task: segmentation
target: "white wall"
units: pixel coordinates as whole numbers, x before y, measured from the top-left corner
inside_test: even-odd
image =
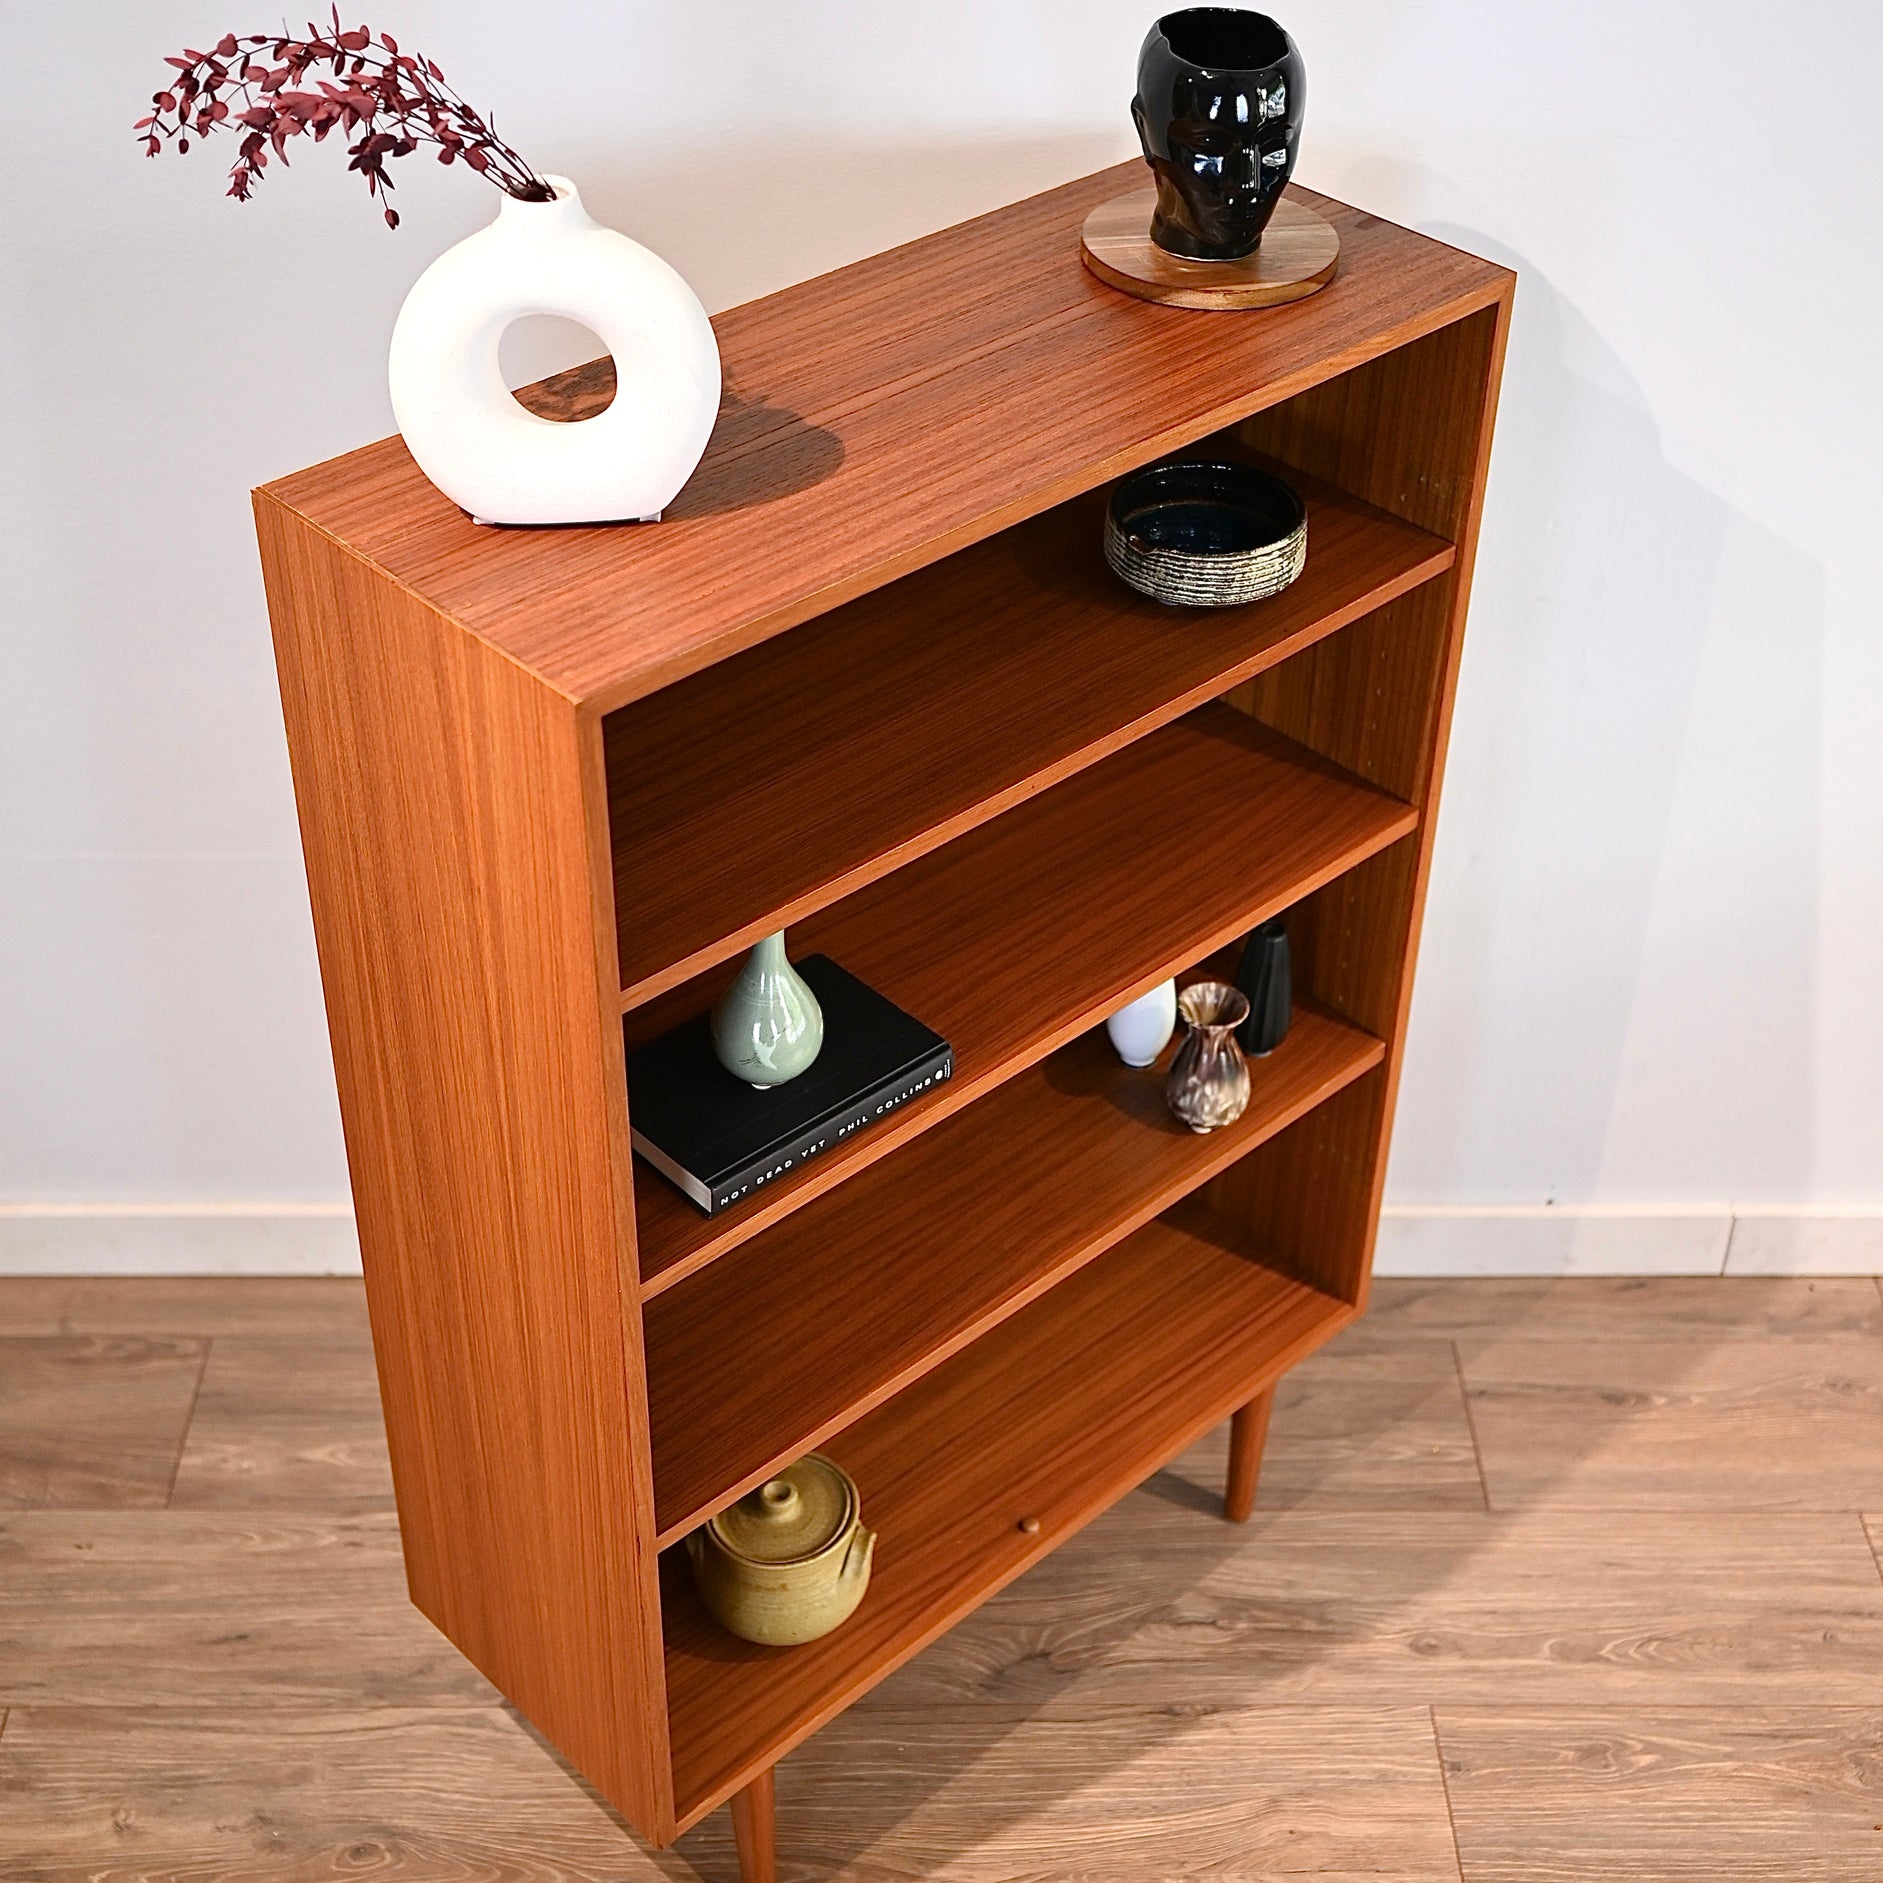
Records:
[[[1868,1208],[1883,1204],[1883,588],[1876,307],[1883,302],[1883,178],[1873,93],[1883,22],[1855,1],[1794,12],[1687,0],[1558,9],[1475,0],[1290,3],[1312,81],[1301,180],[1520,269],[1521,286],[1391,1183],[1404,1204]],[[248,507],[250,485],[389,431],[383,352],[402,291],[431,255],[490,216],[484,186],[419,159],[398,171],[404,229],[386,233],[335,149],[302,152],[245,207],[221,197],[222,151],[144,162],[127,130],[170,51],[273,16],[167,0],[33,4],[9,11],[17,83],[1,126],[6,450],[0,465],[0,1196],[15,1204],[335,1203],[346,1186]],[[407,0],[373,19],[437,58],[539,166],[576,176],[595,211],[661,250],[717,309],[1130,154],[1125,102],[1148,5],[1091,0],[916,7]]]

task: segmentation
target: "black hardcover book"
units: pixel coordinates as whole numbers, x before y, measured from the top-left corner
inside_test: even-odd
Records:
[[[722,1068],[713,1051],[709,1016],[701,1016],[627,1055],[633,1149],[709,1215],[743,1198],[953,1074],[952,1052],[947,1042],[825,956],[815,955],[793,964],[817,997],[825,1023],[823,1046],[810,1069],[780,1086],[759,1090]]]

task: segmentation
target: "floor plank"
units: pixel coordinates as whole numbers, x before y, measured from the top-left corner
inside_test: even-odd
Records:
[[[1384,1334],[1477,1341],[1502,1338],[1575,1341],[1868,1340],[1883,1338],[1883,1294],[1870,1278],[1720,1277],[1575,1277],[1450,1280],[1381,1279],[1374,1284],[1362,1327]]]
[[[1413,1339],[1373,1342],[1356,1326],[1283,1378],[1279,1386],[1259,1479],[1258,1508],[1483,1508],[1482,1486],[1453,1348],[1449,1342]],[[1201,1511],[1219,1512],[1227,1461],[1228,1427],[1225,1423],[1153,1482],[1157,1494]]]
[[[1087,1883],[1142,1883],[1142,1879],[1316,1879],[1318,1883],[1457,1883],[1458,1874],[1430,1717],[1424,1708],[1229,1709],[1188,1711],[1158,1706],[1092,1708],[1072,1717],[1038,1718],[1010,1705],[960,1705],[910,1711],[867,1702],[815,1737],[778,1769],[778,1812],[783,1866],[792,1879],[877,1883],[924,1878],[976,1883],[1075,1878]],[[706,1876],[730,1880],[737,1870],[722,1813],[682,1840],[677,1851]]]
[[[1883,1689],[1883,1585],[1854,1514],[1706,1513],[1618,1521],[1605,1513],[1541,1510],[1510,1514],[1286,1511],[1238,1527],[1181,1511],[1141,1490],[976,1613],[893,1677],[902,1704],[985,1698],[1049,1707],[1121,1702],[1185,1705],[1344,1703],[1598,1704],[1871,1703]]]
[[[212,1706],[493,1703],[493,1690],[407,1600],[394,1518],[389,1514],[165,1512],[27,1513],[0,1520],[0,1704]]]
[[[1462,1368],[1492,1507],[1509,1508],[1546,1501],[1596,1508],[1850,1509],[1883,1506],[1883,1343],[1542,1342],[1506,1340],[1462,1352]]]
[[[161,1507],[167,1497],[207,1349],[202,1341],[169,1337],[74,1335],[0,1338],[0,1509]]]
[[[1867,1535],[1878,1564],[1879,1576],[1883,1578],[1883,1515],[1871,1514],[1864,1518]]]
[[[1492,1710],[1440,1708],[1437,1718],[1466,1883],[1788,1883],[1875,1883],[1883,1874],[1883,1709]]]
[[[0,1872],[12,1883],[305,1883],[344,1877],[396,1883],[627,1883],[691,1874],[684,1864],[657,1861],[505,1711],[497,1708],[371,1706],[253,1712],[174,1709],[59,1709],[18,1709],[0,1748]]]
[[[370,1347],[218,1338],[212,1345],[171,1497],[172,1508],[226,1508],[311,1507],[391,1510],[394,1497],[379,1397]]]
[[[203,1336],[234,1335],[333,1342],[369,1340],[363,1283],[358,1277],[0,1277],[0,1333],[31,1334],[89,1333]]]

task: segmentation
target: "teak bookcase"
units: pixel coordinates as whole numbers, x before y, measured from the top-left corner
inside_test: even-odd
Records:
[[[1247,1515],[1273,1382],[1363,1308],[1513,278],[1504,270],[1309,192],[1342,235],[1338,279],[1306,302],[1253,314],[1168,310],[1112,292],[1079,264],[1081,220],[1140,173],[1107,171],[720,316],[726,407],[702,466],[658,526],[483,529],[424,481],[396,437],[265,487],[256,505],[412,1598],[603,1794],[658,1844],[732,1797],[749,1878],[770,1874],[772,1766],[804,1737],[1215,1423],[1237,1412],[1228,1512]],[[709,1005],[752,940],[789,923],[794,952],[826,951],[953,1042],[957,1077],[730,1211],[707,1219],[630,1154],[624,1048]],[[1278,598],[1227,611],[1166,610],[1123,589],[1101,560],[1100,507],[1120,472],[1187,448],[1258,454],[1300,482],[1310,510],[1306,573]],[[873,1587],[850,1623],[808,1647],[747,1647],[702,1615],[677,1545],[691,1529],[813,1445],[850,1469],[879,1542]],[[1160,1076],[1119,1067],[1098,1023],[1171,973],[1232,967],[1237,937],[1285,909],[1294,944],[1298,1015],[1236,1126],[1195,1137],[1163,1112]],[[545,415],[580,416],[610,394],[606,361],[526,394]]]

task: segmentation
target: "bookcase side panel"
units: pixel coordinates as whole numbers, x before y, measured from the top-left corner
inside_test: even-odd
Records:
[[[625,1815],[656,1840],[671,1835],[673,1813],[631,1209],[627,1208],[612,935],[594,861],[599,738],[571,704],[261,493],[256,512],[412,1599]]]

